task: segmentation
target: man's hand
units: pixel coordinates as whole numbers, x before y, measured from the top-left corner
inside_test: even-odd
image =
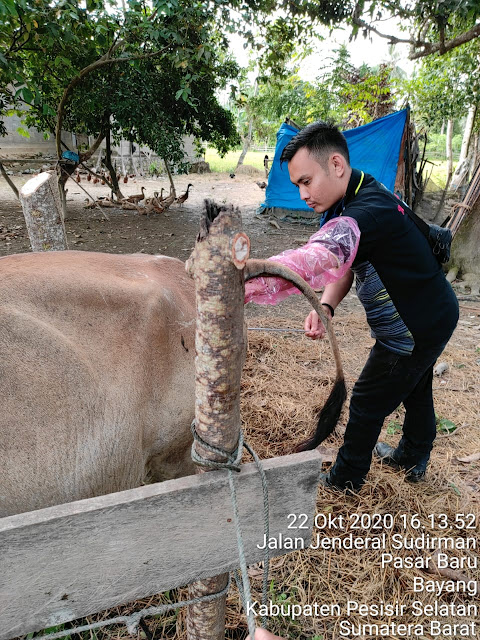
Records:
[[[326,330],[317,313],[314,309],[308,315],[305,320],[304,327],[306,336],[314,340],[324,338]],[[325,313],[331,319],[331,314],[328,307],[324,307]]]
[[[255,630],[255,640],[284,640],[284,638],[275,635],[268,631],[264,629],[259,628]],[[246,639],[247,640],[251,640],[251,638],[249,634]]]

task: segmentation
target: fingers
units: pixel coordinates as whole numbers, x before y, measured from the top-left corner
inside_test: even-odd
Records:
[[[325,329],[316,311],[312,310],[308,315],[305,320],[304,327],[306,336],[312,339],[322,339],[325,335]]]
[[[284,640],[284,639],[280,637],[275,635],[264,629],[258,628],[255,632],[255,640]],[[251,636],[249,634],[246,639],[247,640],[251,640]]]

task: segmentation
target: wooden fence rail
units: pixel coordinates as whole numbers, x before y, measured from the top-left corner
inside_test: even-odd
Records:
[[[6,640],[76,619],[204,578],[230,571],[239,564],[227,473],[223,470],[197,476],[192,476],[0,519],[0,640]],[[314,512],[321,459],[316,450],[264,461],[270,497],[270,536],[278,539],[279,535],[302,539],[305,549],[310,544],[312,517]],[[247,563],[254,563],[262,559],[263,529],[263,504],[260,477],[254,464],[246,464],[235,478]],[[308,528],[290,530],[290,513],[309,515]],[[288,553],[291,548],[271,550],[272,556]]]

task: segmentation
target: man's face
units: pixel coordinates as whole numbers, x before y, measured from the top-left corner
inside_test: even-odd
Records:
[[[329,157],[326,167],[322,166],[306,148],[301,148],[288,163],[288,168],[291,182],[299,187],[301,199],[317,213],[322,213],[327,210],[335,203],[344,196],[349,179],[345,183],[345,162],[342,156],[333,152]]]

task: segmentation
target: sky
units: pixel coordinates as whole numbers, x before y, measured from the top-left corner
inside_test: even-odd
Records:
[[[317,77],[320,64],[324,65],[326,59],[342,44],[346,44],[351,56],[351,61],[357,68],[363,63],[373,66],[390,59],[388,40],[380,37],[375,34],[368,38],[364,38],[360,33],[355,40],[349,42],[350,29],[345,29],[335,29],[331,35],[326,28],[323,34],[325,39],[318,43],[316,52],[301,62],[299,74],[302,79],[312,81]],[[395,63],[409,75],[413,72],[414,63],[408,60],[409,47],[405,44],[398,44],[395,48]],[[233,52],[238,62],[245,67],[248,63],[248,52],[243,49],[243,42],[239,36],[232,36],[231,39]],[[406,38],[406,33],[400,31],[394,18],[383,22],[380,30],[386,34]]]

